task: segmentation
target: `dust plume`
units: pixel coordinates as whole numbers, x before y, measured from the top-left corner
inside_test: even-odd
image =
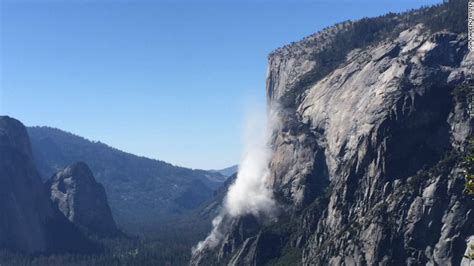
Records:
[[[237,217],[247,215],[253,215],[259,218],[274,218],[276,211],[276,204],[273,197],[273,193],[268,183],[269,173],[269,163],[272,153],[269,143],[270,138],[273,131],[280,123],[275,108],[267,112],[268,118],[264,112],[252,112],[247,115],[246,124],[244,135],[244,144],[242,157],[239,166],[237,177],[234,183],[230,186],[219,215],[213,221],[213,228],[207,238],[196,245],[193,249],[193,255],[206,248],[213,248],[217,246],[223,238],[229,226],[229,221]]]

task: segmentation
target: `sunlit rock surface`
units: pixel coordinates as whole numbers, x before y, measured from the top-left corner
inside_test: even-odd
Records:
[[[100,236],[116,236],[120,234],[111,213],[104,187],[96,181],[89,167],[84,162],[79,162],[67,167],[53,176],[51,179],[46,182],[48,193],[52,201],[64,215],[73,223],[84,230],[89,234]]]
[[[472,131],[472,122],[466,110],[466,102],[455,96],[456,89],[474,75],[474,54],[468,52],[466,34],[443,31],[432,32],[420,22],[408,27],[408,21],[395,16],[394,36],[382,39],[365,47],[353,49],[332,69],[324,69],[316,59],[319,52],[339,44],[331,42],[337,34],[351,29],[351,23],[340,24],[273,52],[270,56],[267,83],[268,105],[279,105],[282,125],[274,131],[271,144],[274,151],[270,164],[271,175],[269,180],[282,209],[280,220],[271,226],[257,220],[258,226],[243,226],[245,219],[230,221],[231,227],[219,246],[193,255],[192,264],[260,265],[271,262],[296,262],[307,265],[459,265],[467,248],[467,242],[474,233],[473,200],[463,193],[464,180],[459,167],[460,158],[453,155],[462,150]],[[416,11],[406,16],[416,16]]]

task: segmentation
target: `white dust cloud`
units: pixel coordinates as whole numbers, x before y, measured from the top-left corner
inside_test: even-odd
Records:
[[[229,226],[229,219],[247,215],[253,215],[259,218],[274,218],[276,211],[276,204],[273,197],[273,193],[268,183],[269,175],[269,161],[272,154],[269,142],[272,132],[278,125],[279,120],[276,111],[269,110],[268,115],[268,120],[264,113],[260,112],[251,112],[247,117],[244,135],[244,144],[242,158],[239,164],[239,168],[237,177],[234,183],[230,186],[220,213],[213,221],[213,229],[206,239],[198,243],[193,249],[193,254],[199,252],[205,248],[215,248],[221,241]]]

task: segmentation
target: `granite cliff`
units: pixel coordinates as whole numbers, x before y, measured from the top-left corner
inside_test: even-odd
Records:
[[[45,183],[47,193],[53,203],[63,214],[66,218],[84,231],[87,235],[96,235],[100,237],[108,237],[119,236],[120,232],[117,227],[113,218],[108,202],[104,187],[96,181],[89,167],[84,162],[78,162],[67,167],[57,173]]]
[[[53,205],[46,195],[39,175],[33,161],[29,139],[25,128],[18,120],[5,116],[0,116],[0,248],[30,254],[68,252],[85,252],[94,251],[97,247],[81,234],[79,230],[62,215]]]
[[[376,18],[342,23],[277,50],[270,55],[267,82],[267,96],[269,109],[276,105],[281,124],[273,130],[270,142],[272,153],[269,165],[270,173],[267,182],[272,189],[280,208],[278,221],[274,222],[250,215],[239,217],[224,216],[223,234],[216,246],[207,246],[194,253],[190,264],[197,265],[419,265],[459,265],[470,248],[467,242],[474,234],[474,200],[463,192],[465,181],[460,167],[465,149],[472,134],[472,120],[467,112],[466,94],[474,72],[474,54],[468,52],[466,28],[466,1],[452,1],[441,5],[400,14],[390,14]],[[454,22],[440,25],[432,20]]]

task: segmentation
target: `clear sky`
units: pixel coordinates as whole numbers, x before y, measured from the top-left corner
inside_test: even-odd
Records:
[[[28,126],[45,125],[59,128],[93,140],[98,140],[125,151],[193,168],[221,168],[238,163],[242,146],[241,137],[246,111],[250,107],[265,108],[265,81],[268,53],[276,48],[300,39],[336,22],[400,11],[441,2],[431,0],[345,0],[309,1],[271,0],[241,1],[236,0],[206,1],[116,1],[108,0],[86,1],[0,0],[1,32],[0,75],[0,113],[15,117]]]

